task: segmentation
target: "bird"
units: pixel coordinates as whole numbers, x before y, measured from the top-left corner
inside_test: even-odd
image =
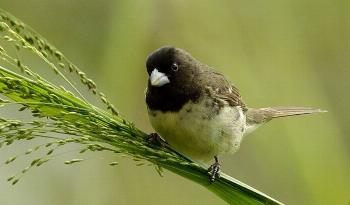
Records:
[[[214,159],[214,164],[209,166],[208,171],[209,177],[211,182],[220,177],[221,166],[218,157],[225,154],[233,154],[239,149],[243,138],[265,123],[275,118],[323,112],[324,110],[304,107],[280,107],[250,108],[244,103],[238,90],[224,75],[196,59],[183,49],[170,46],[165,46],[157,49],[147,56],[146,67],[148,75],[148,83],[146,91],[146,98],[147,110],[150,122],[156,133],[151,134],[152,139],[164,140],[170,147],[194,161],[205,164]]]

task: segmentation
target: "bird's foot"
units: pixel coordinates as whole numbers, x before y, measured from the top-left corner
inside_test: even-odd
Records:
[[[221,166],[218,161],[218,159],[215,155],[214,159],[215,159],[214,165],[213,163],[209,168],[208,171],[210,182],[214,182],[216,178],[220,178]]]
[[[153,145],[157,146],[161,146],[165,143],[167,143],[156,133],[153,133],[149,134],[147,139],[150,144]]]

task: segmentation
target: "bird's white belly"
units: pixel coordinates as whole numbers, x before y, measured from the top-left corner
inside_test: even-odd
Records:
[[[183,106],[179,112],[171,112],[149,111],[149,117],[152,125],[159,135],[168,142],[171,147],[183,154],[194,160],[202,162],[206,162],[221,154],[232,153],[238,150],[243,134],[245,130],[246,120],[241,108],[237,107],[224,106],[220,110],[209,107],[213,104],[207,102],[195,103],[189,102]]]

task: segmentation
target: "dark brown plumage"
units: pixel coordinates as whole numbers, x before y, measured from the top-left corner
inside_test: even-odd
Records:
[[[182,108],[183,105],[189,101],[196,102],[201,95],[205,94],[209,95],[218,101],[218,103],[224,101],[228,102],[231,106],[238,106],[245,107],[241,97],[237,88],[232,85],[223,75],[215,71],[208,66],[197,61],[188,53],[181,49],[170,47],[163,47],[150,54],[147,60],[146,65],[149,76],[153,69],[156,68],[167,75],[171,83],[165,85],[161,87],[157,87],[151,86],[149,81],[146,97],[146,102],[149,108],[152,109],[164,111],[177,111]],[[177,72],[170,70],[171,66],[175,61],[179,67]]]

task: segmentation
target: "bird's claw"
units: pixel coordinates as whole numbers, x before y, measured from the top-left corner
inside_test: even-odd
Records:
[[[157,146],[161,146],[166,142],[156,133],[152,133],[148,135],[148,139],[147,139],[150,144],[153,145]]]
[[[218,161],[216,157],[215,158],[215,163],[210,166],[208,170],[208,171],[210,182],[214,182],[216,180],[214,179],[220,178],[221,166]]]

